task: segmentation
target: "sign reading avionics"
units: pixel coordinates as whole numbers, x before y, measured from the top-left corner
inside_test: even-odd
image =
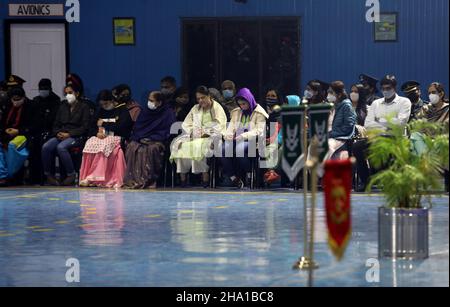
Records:
[[[64,16],[64,4],[9,4],[9,16],[13,17],[30,16]]]

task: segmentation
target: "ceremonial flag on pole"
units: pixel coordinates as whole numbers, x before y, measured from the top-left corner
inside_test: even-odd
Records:
[[[319,163],[322,163],[329,150],[328,143],[328,134],[329,118],[331,110],[333,105],[325,103],[322,104],[310,105],[309,113],[310,121],[311,138],[317,137],[318,145],[318,155]]]
[[[325,202],[328,231],[328,241],[331,249],[336,258],[340,261],[344,254],[349,241],[351,237],[351,199],[352,177],[352,165],[351,160],[343,160],[331,161],[325,162],[325,175],[323,181],[325,196]]]
[[[302,142],[302,133],[305,126],[304,123],[304,118],[305,106],[283,106],[281,117],[283,137],[283,147],[282,168],[289,179],[293,182],[302,168],[305,166],[305,159],[304,150]]]

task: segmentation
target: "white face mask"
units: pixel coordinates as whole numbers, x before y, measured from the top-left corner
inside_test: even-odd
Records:
[[[154,110],[158,108],[156,106],[152,101],[148,101],[148,107],[150,110]]]
[[[308,90],[305,90],[304,95],[305,98],[307,99],[311,99],[314,95],[314,93]]]
[[[439,103],[440,101],[440,96],[436,94],[430,94],[429,97],[430,103],[433,105],[435,105]]]
[[[77,99],[75,95],[73,94],[67,94],[66,97],[67,102],[70,104],[71,104],[75,103]]]
[[[385,99],[391,99],[396,94],[394,90],[389,90],[391,91],[383,91],[383,95]]]
[[[358,102],[359,100],[359,94],[357,93],[352,93],[351,92],[350,97],[353,103],[354,102]]]
[[[335,95],[329,94],[328,94],[327,98],[328,102],[333,103],[335,103],[337,101],[337,97]]]

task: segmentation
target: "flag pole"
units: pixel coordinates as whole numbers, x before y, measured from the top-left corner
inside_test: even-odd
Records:
[[[317,170],[319,161],[318,152],[318,142],[317,137],[314,137],[311,143],[311,159],[307,162],[307,166],[310,170],[311,168],[312,176],[311,184],[312,188],[311,206],[310,223],[310,227],[309,250],[309,254],[308,256],[312,265],[311,264],[309,268],[308,287],[313,287],[314,277],[314,270],[318,268],[318,265],[314,261],[314,246],[315,224],[316,200],[318,179]]]
[[[308,170],[306,166],[306,161],[308,161],[308,131],[307,118],[308,102],[305,98],[302,102],[305,108],[303,115],[302,140],[302,145],[304,152],[304,157],[305,165],[303,168],[303,201],[304,199],[303,214],[304,218],[303,219],[304,223],[303,228],[303,237],[304,247],[303,256],[294,264],[293,269],[300,270],[309,270],[310,268],[315,269],[317,268],[316,264],[312,262],[308,255],[309,254],[308,249],[308,198]]]

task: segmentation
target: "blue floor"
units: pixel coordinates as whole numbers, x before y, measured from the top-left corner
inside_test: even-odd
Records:
[[[242,193],[193,191],[175,192],[171,191],[149,192],[84,190],[70,189],[0,189],[0,286],[221,286],[306,286],[307,273],[294,271],[290,268],[302,253],[302,194],[270,192]],[[430,259],[422,262],[398,261],[381,261],[380,283],[367,283],[366,278],[366,260],[377,257],[377,209],[383,202],[382,196],[353,195],[353,237],[343,261],[338,264],[328,250],[323,207],[323,197],[319,197],[319,204],[316,243],[316,254],[320,269],[315,272],[315,286],[363,286],[367,287],[416,286],[449,286],[449,217],[447,196],[435,198],[432,213],[430,239]],[[79,259],[81,283],[76,284],[66,283],[66,261],[69,257]]]

